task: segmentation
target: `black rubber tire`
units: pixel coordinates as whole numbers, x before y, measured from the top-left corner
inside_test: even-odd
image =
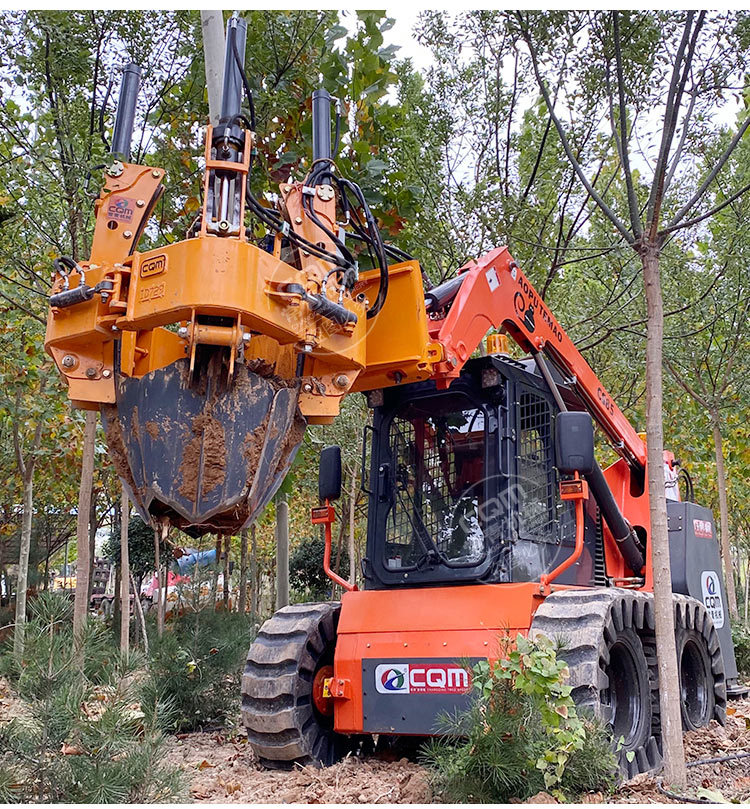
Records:
[[[719,641],[714,624],[704,605],[695,599],[675,594],[675,635],[682,693],[681,706],[683,726],[684,730],[694,730],[707,725],[713,717],[722,725],[726,722],[726,705],[727,695],[724,665]]]
[[[649,681],[648,664],[640,638],[632,628],[624,628],[616,632],[615,640],[608,648],[609,659],[604,668],[607,686],[600,692],[600,719],[611,727],[614,741],[625,751],[636,751],[647,746],[651,734],[652,718],[651,691]]]
[[[692,629],[679,628],[676,633],[676,643],[681,691],[681,706],[682,722],[684,730],[695,730],[707,726],[713,717],[715,701],[713,677],[711,671],[711,660],[702,635]]]
[[[273,617],[264,623],[249,651],[242,681],[242,717],[250,745],[261,764],[271,769],[290,769],[297,763],[303,765],[328,766],[343,758],[352,748],[354,740],[333,731],[333,717],[325,717],[315,709],[312,699],[313,678],[318,669],[333,662],[340,607],[339,603],[289,605],[276,612]]]
[[[558,655],[568,663],[573,697],[580,711],[612,726],[615,747],[623,777],[630,778],[639,773],[653,771],[661,765],[660,739],[654,734],[654,709],[658,704],[658,673],[652,648],[647,640],[653,632],[653,607],[651,595],[612,588],[593,588],[585,590],[568,590],[549,595],[535,613],[530,632],[531,636],[544,634],[560,643]],[[618,716],[612,717],[613,703],[619,703]]]

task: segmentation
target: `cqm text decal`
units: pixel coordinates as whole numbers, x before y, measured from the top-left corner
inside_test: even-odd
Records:
[[[459,666],[448,664],[387,663],[376,666],[375,673],[375,684],[378,692],[384,694],[412,694],[427,693],[450,694],[464,694],[470,690],[471,676],[467,670]]]

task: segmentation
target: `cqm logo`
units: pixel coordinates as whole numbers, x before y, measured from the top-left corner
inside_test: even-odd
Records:
[[[701,574],[701,583],[703,599],[704,604],[708,613],[712,618],[715,628],[718,629],[723,628],[725,620],[719,575],[714,571],[703,571]]]
[[[376,682],[377,690],[381,693],[409,693],[408,679],[409,673],[409,668],[408,664],[389,664],[376,666]]]
[[[466,693],[470,690],[471,681],[469,672],[464,668],[450,664],[389,663],[377,665],[375,672],[375,685],[378,692],[384,694],[408,694],[427,693],[460,694]]]

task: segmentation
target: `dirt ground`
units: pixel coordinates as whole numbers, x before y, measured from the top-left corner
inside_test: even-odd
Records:
[[[265,771],[259,767],[241,734],[228,736],[217,733],[193,733],[174,737],[168,756],[187,771],[192,799],[204,803],[415,803],[440,802],[440,797],[432,794],[426,769],[406,759],[387,761],[373,757],[362,759],[350,758],[329,769],[299,768],[291,772]],[[701,731],[685,734],[686,756],[691,761],[722,756],[750,750],[750,699],[731,703],[725,728],[715,722]],[[744,802],[750,800],[750,758],[729,762],[703,765],[689,768],[689,796],[703,795],[714,801],[724,799]],[[676,803],[658,791],[656,778],[639,776],[624,785],[613,795],[592,794],[583,798],[586,803]],[[537,802],[556,802],[550,796],[539,794]]]
[[[441,803],[440,795],[433,795],[426,770],[408,759],[388,760],[379,757],[349,758],[328,769],[298,768],[290,772],[262,770],[255,760],[242,732],[228,733],[204,732],[177,735],[169,738],[168,759],[184,770],[189,782],[191,800],[201,803]],[[750,703],[749,699],[730,702],[726,726],[722,727],[715,722],[705,729],[684,735],[688,761],[750,752]],[[689,787],[686,795],[716,801],[750,802],[750,762],[749,758],[688,768]],[[677,803],[659,792],[657,778],[639,776],[620,787],[614,795],[591,794],[583,798],[584,803]],[[0,678],[0,722],[23,712],[23,703],[15,697],[7,682]],[[554,799],[542,793],[534,803],[555,803]]]
[[[190,780],[190,792],[193,800],[204,803],[427,803],[433,800],[425,769],[405,759],[391,761],[369,758],[350,757],[330,768],[298,767],[291,772],[262,770],[241,734],[230,738],[218,733],[190,733],[174,738],[169,754],[170,759],[184,768]]]

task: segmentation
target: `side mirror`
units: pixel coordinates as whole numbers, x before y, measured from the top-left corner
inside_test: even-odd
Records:
[[[593,422],[589,413],[576,411],[565,411],[558,414],[556,420],[556,464],[559,471],[565,474],[571,474],[575,472],[586,475],[593,471],[596,463],[594,453],[594,433]]]
[[[321,501],[338,499],[341,494],[342,468],[341,461],[341,450],[339,446],[333,445],[324,448],[321,452],[319,466],[319,497]]]

